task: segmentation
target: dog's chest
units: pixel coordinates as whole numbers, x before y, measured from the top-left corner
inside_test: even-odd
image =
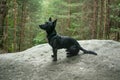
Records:
[[[57,36],[55,36],[50,39],[48,39],[49,44],[54,48],[55,48],[59,49],[61,46],[61,37]]]

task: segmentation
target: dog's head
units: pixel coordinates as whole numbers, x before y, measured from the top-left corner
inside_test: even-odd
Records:
[[[50,32],[54,30],[56,25],[57,19],[53,21],[52,20],[51,16],[48,21],[49,22],[45,22],[44,24],[39,25],[40,28],[48,32]]]

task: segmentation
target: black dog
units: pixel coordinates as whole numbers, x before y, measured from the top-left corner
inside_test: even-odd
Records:
[[[98,54],[92,51],[88,51],[82,48],[76,40],[72,38],[65,36],[63,36],[57,35],[57,33],[55,29],[56,24],[57,20],[57,19],[53,21],[51,20],[53,19],[49,18],[49,21],[44,24],[40,25],[39,26],[39,27],[47,32],[47,38],[49,43],[52,47],[53,49],[53,53],[52,58],[53,56],[53,61],[57,61],[57,49],[65,48],[67,53],[67,57],[71,57],[77,55],[80,49],[81,50],[86,54],[86,53],[91,54],[97,55]]]

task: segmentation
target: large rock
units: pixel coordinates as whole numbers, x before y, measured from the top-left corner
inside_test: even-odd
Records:
[[[58,51],[58,60],[57,62],[53,62],[51,56],[52,52],[52,48],[47,44],[44,44],[36,46],[22,52],[5,54],[1,54],[0,57],[0,80],[120,80],[120,42],[118,42],[110,40],[86,40],[84,41],[79,41],[79,42],[83,48],[84,47],[85,49],[92,50],[98,53],[98,55],[97,56],[88,54],[83,55],[82,52],[79,52],[79,55],[71,58],[66,58],[66,54],[64,49]]]

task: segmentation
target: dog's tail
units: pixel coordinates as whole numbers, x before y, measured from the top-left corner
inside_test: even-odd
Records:
[[[81,47],[80,46],[80,51],[81,49],[84,53],[85,54],[90,54],[97,55],[97,53],[92,51],[87,50]]]

